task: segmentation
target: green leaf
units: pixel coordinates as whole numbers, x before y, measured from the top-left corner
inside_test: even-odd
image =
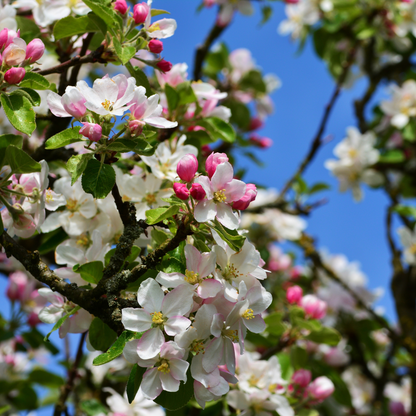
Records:
[[[367,39],[371,37],[376,34],[376,29],[372,27],[367,27],[360,31],[356,34],[356,38],[362,40]]]
[[[100,261],[93,261],[84,264],[78,267],[74,266],[74,272],[81,274],[81,278],[90,283],[97,284],[101,280],[103,273],[103,263]]]
[[[92,322],[89,329],[89,340],[94,349],[101,351],[107,350],[113,343],[116,340],[117,336],[116,332],[114,331],[98,317],[95,317]]]
[[[20,150],[22,147],[23,141],[23,137],[18,135],[10,134],[3,134],[5,135],[0,135],[0,148],[5,148],[9,146],[9,145],[13,145],[19,148]]]
[[[133,401],[141,384],[142,378],[147,369],[145,368],[140,367],[136,364],[134,364],[129,377],[126,390],[129,403],[131,404]]]
[[[17,95],[7,96],[4,92],[1,95],[1,103],[6,114],[6,115],[10,122],[17,130],[29,135],[35,130],[36,126],[35,117],[36,119],[35,113],[29,100],[23,96]]]
[[[188,81],[181,83],[176,86],[176,91],[179,97],[179,105],[183,105],[192,103],[197,101],[197,98],[189,81]]]
[[[398,205],[393,208],[393,211],[398,213],[400,215],[406,216],[410,216],[414,218],[416,218],[416,207],[410,206]]]
[[[145,73],[138,67],[133,67],[131,63],[127,62],[125,65],[131,76],[135,78],[137,87],[138,86],[143,86],[146,90],[146,94],[148,97],[153,94],[152,93],[152,89],[150,85],[149,81]]]
[[[258,92],[262,94],[266,94],[267,92],[266,85],[264,81],[263,80],[262,74],[257,70],[250,70],[249,72],[244,75],[240,82],[240,87],[242,90],[246,90]]]
[[[248,129],[250,122],[251,117],[250,112],[247,106],[241,102],[235,101],[230,101],[225,104],[231,111],[231,117],[230,122],[235,124],[239,127],[244,130]]]
[[[404,161],[405,157],[403,151],[396,149],[391,149],[393,150],[389,150],[379,157],[379,163],[400,163]]]
[[[139,339],[143,333],[137,333],[129,331],[124,331],[117,339],[113,344],[108,350],[108,351],[96,357],[93,361],[93,365],[97,366],[105,364],[113,360],[122,354],[125,344],[129,341],[135,339]]]
[[[171,113],[176,110],[177,107],[179,102],[179,95],[173,87],[166,83],[165,85],[165,89],[164,89],[166,96],[168,105],[168,109],[170,113]]]
[[[35,410],[38,406],[37,400],[38,401],[37,395],[34,389],[27,383],[18,386],[20,387],[17,390],[18,394],[9,397],[8,400],[19,410]]]
[[[153,9],[152,7],[151,11],[151,15],[152,17],[157,16],[163,14],[169,14],[171,13],[165,10],[159,9]]]
[[[408,141],[413,142],[416,140],[416,126],[414,120],[412,120],[404,127],[403,132],[403,138]]]
[[[133,46],[122,46],[120,54],[117,54],[122,64],[124,65],[131,60],[134,56],[136,52],[136,48]]]
[[[33,106],[38,106],[40,105],[41,99],[38,93],[34,90],[30,88],[20,88],[11,92],[10,91],[10,96],[17,95],[23,96],[24,97],[29,100],[29,101],[32,105]]]
[[[312,341],[316,343],[320,343],[327,344],[333,346],[337,346],[341,339],[341,336],[338,331],[333,328],[327,327],[321,327],[323,328],[319,331],[312,331],[309,335],[304,338],[311,341]]]
[[[63,378],[55,374],[50,372],[43,369],[34,369],[29,375],[28,381],[39,384],[43,386],[49,387],[51,388],[55,387],[59,387],[65,383]]]
[[[0,148],[0,165],[2,166],[5,164],[9,165],[13,173],[24,173],[41,172],[41,165],[33,159],[24,151],[13,145],[10,145],[6,148]]]
[[[47,79],[41,75],[34,72],[26,72],[26,74],[23,80],[19,85],[20,87],[24,87],[31,88],[37,90],[43,90],[50,89],[51,85]]]
[[[71,173],[72,180],[71,181],[71,186],[73,185],[82,174],[86,168],[89,160],[92,159],[93,155],[92,153],[85,153],[87,154],[82,154],[73,156],[68,160],[66,166],[67,170]]]
[[[20,16],[15,16],[16,21],[19,29],[20,29],[20,37],[22,38],[28,43],[35,38],[41,37],[41,33],[39,27],[33,20]]]
[[[74,308],[65,315],[59,319],[53,327],[51,331],[45,336],[44,341],[48,341],[49,337],[52,333],[53,332],[60,328],[65,321],[72,315],[76,313],[80,308],[81,310],[80,306],[77,306]]]
[[[268,4],[267,6],[263,6],[261,9],[262,15],[262,19],[260,23],[260,25],[263,25],[269,21],[272,15],[273,11],[272,6],[271,8]]]
[[[57,21],[53,29],[53,33],[56,40],[77,35],[85,34],[89,32],[96,32],[100,29],[95,22],[91,19],[89,15],[76,17],[68,16]]]
[[[185,272],[186,266],[177,259],[175,258],[170,257],[163,260],[161,264],[161,269],[166,273],[179,273],[184,274]]]
[[[92,194],[95,198],[102,199],[106,197],[111,191],[115,183],[115,172],[113,168],[109,165],[104,164],[95,159],[90,159],[83,173],[82,180],[82,186],[85,192]]]
[[[51,354],[56,355],[60,352],[56,346],[51,342],[50,341],[46,342],[45,343],[44,336],[40,331],[33,327],[29,332],[26,332],[22,333],[22,336],[25,341],[34,349],[38,349],[40,347],[45,347]]]
[[[152,225],[164,220],[164,219],[168,219],[177,214],[179,210],[179,206],[177,205],[173,205],[175,206],[157,208],[148,210],[145,213],[146,217],[146,221],[148,225]]]
[[[312,187],[308,190],[308,194],[311,195],[318,192],[330,189],[330,186],[327,184],[323,182],[319,182],[312,185]]]
[[[236,134],[232,126],[228,123],[216,117],[210,117],[203,120],[198,121],[198,125],[206,128],[213,137],[215,139],[213,140],[220,139],[226,142],[230,143],[234,142],[236,138]]]
[[[265,331],[269,333],[269,334],[277,336],[281,336],[284,332],[286,329],[285,325],[283,323],[283,313],[281,312],[277,312],[269,314],[265,319],[264,319],[267,326]]]
[[[48,139],[45,144],[45,149],[55,149],[63,147],[72,143],[82,141],[83,136],[79,134],[80,126],[75,126],[77,127],[67,129],[62,131]]]
[[[187,375],[187,383],[180,382],[180,386],[178,391],[173,393],[171,392],[163,391],[154,401],[166,409],[173,411],[177,410],[185,406],[190,401],[193,396],[194,391],[193,388],[193,380],[190,373],[190,368],[188,368]]]
[[[107,149],[118,152],[127,152],[132,151],[138,154],[149,155],[149,152],[153,152],[150,154],[153,154],[155,150],[148,142],[144,140],[139,138],[133,139],[119,139],[108,145]]]
[[[107,411],[107,408],[95,399],[92,399],[88,400],[82,400],[80,403],[81,408],[86,415],[89,416],[105,415]]]
[[[291,362],[295,370],[301,369],[306,367],[308,360],[308,355],[307,351],[303,348],[296,346],[291,348],[290,353],[291,358]]]
[[[11,406],[10,405],[6,405],[1,407],[0,408],[0,415],[1,415],[11,409]]]
[[[102,0],[84,0],[84,3],[99,17],[110,27],[114,27],[115,24],[118,19],[118,17],[112,8],[106,6]]]
[[[231,249],[237,252],[240,251],[243,246],[244,242],[246,238],[238,233],[236,230],[231,230],[225,227],[215,219],[214,224],[216,225],[210,227],[215,230],[224,241],[229,245]]]

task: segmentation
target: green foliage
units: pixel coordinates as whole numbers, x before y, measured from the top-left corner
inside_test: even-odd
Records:
[[[83,173],[82,180],[82,186],[85,192],[92,194],[96,198],[100,199],[104,199],[111,191],[115,183],[115,172],[113,168],[109,165],[101,163],[97,160],[92,158],[88,162],[86,167]]]
[[[43,76],[34,72],[26,72],[25,76],[21,83],[19,85],[20,87],[24,87],[31,88],[37,90],[46,90],[51,88],[51,85],[47,79]]]
[[[73,270],[81,275],[82,279],[88,282],[93,284],[97,284],[101,280],[103,273],[103,263],[100,261],[94,261],[79,265],[73,266]]]
[[[47,387],[58,387],[62,386],[65,382],[63,378],[55,374],[40,368],[37,368],[30,372],[28,379],[30,382],[38,384]]]
[[[117,339],[117,334],[106,324],[99,318],[95,317],[92,322],[89,329],[89,340],[94,349],[100,351],[104,351],[108,349],[113,343]]]
[[[71,173],[71,187],[83,173],[85,170],[89,161],[92,159],[93,155],[92,153],[87,153],[85,154],[81,154],[72,156],[68,161],[66,165],[67,170]]]
[[[241,249],[245,241],[245,237],[241,235],[235,230],[231,230],[225,227],[215,219],[214,224],[211,228],[216,231],[223,241],[224,240],[230,247],[230,248],[237,252]]]
[[[26,152],[17,147],[13,145],[8,145],[8,147],[0,147],[0,167],[5,165],[9,165],[13,173],[18,174],[22,173],[41,172],[41,165],[30,157]],[[19,139],[13,139],[16,141]]]
[[[228,123],[216,117],[209,117],[202,120],[198,120],[197,124],[205,128],[211,137],[213,141],[220,139],[228,143],[233,143],[236,138],[236,134],[232,126]]]
[[[143,376],[147,369],[142,367],[140,367],[136,364],[134,364],[129,377],[126,390],[129,403],[132,403],[136,395],[141,383],[142,379]]]
[[[76,35],[82,35],[89,32],[96,32],[100,30],[100,27],[91,19],[89,15],[84,16],[77,16],[79,17],[68,16],[62,19],[58,20],[54,26],[53,31],[54,37],[58,40],[63,38],[70,37]]]
[[[78,142],[83,140],[83,136],[79,134],[80,126],[75,126],[77,127],[67,129],[62,131],[51,137],[46,141],[45,146],[46,149],[55,149],[66,146],[70,144]]]
[[[31,135],[36,128],[35,113],[32,107],[31,102],[25,97],[21,95],[8,95],[5,93],[1,93],[1,103],[6,115],[13,127],[14,127],[19,131],[26,134]]]
[[[146,216],[146,221],[148,225],[152,225],[160,222],[166,219],[168,219],[177,214],[179,210],[179,206],[178,205],[174,205],[169,207],[164,207],[153,209],[147,210],[145,214]]]
[[[60,328],[69,317],[77,312],[80,308],[81,310],[80,306],[77,306],[75,307],[65,315],[60,318],[55,324],[50,332],[45,336],[44,340],[47,341],[48,341],[49,337],[52,333],[53,332]]]

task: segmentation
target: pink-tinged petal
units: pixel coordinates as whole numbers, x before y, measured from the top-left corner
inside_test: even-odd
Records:
[[[160,312],[162,307],[162,303],[164,298],[164,292],[156,281],[152,278],[148,278],[140,285],[137,296],[138,303],[149,313]]]
[[[224,378],[220,377],[220,382],[216,385],[210,388],[210,390],[214,395],[222,397],[220,396],[222,396],[228,392],[230,388],[228,383]]]
[[[139,340],[133,340],[126,343],[124,348],[123,350],[123,354],[126,360],[131,363],[137,363],[137,362],[139,358],[137,352],[137,347]]]
[[[225,359],[225,363],[230,373],[234,375],[235,373],[235,351],[234,346],[231,340],[225,338],[224,341]]]
[[[164,316],[170,317],[176,315],[184,315],[188,314],[191,310],[193,306],[193,296],[194,292],[192,286],[188,284],[183,284],[174,289],[166,295],[163,300],[161,309]]]
[[[213,198],[213,192],[214,192],[212,187],[211,182],[209,178],[205,176],[199,176],[195,181],[195,182],[200,184],[204,190],[206,194],[206,198],[209,200]]]
[[[149,118],[153,116],[155,116],[155,117],[160,115],[162,111],[162,107],[160,106],[159,105],[159,100],[160,98],[158,94],[154,94],[146,100],[147,102],[147,109],[146,107],[144,114],[143,112],[142,118]]]
[[[47,97],[47,103],[49,108],[54,115],[58,117],[73,117],[65,110],[61,101],[61,96],[53,92],[50,92]]]
[[[210,330],[212,321],[214,316],[217,312],[216,307],[212,304],[203,304],[200,308],[197,313],[194,321],[192,327],[196,329],[200,339],[207,339],[211,334]]]
[[[103,103],[106,99],[110,101],[110,103],[116,103],[119,91],[119,88],[115,81],[110,78],[101,78],[95,80],[93,84],[93,90],[99,97]]]
[[[222,268],[220,269],[224,269],[227,267],[228,263],[228,257],[226,252],[223,248],[218,245],[214,245],[213,250],[216,254],[216,263]]]
[[[186,261],[186,266],[189,271],[191,271],[199,273],[199,269],[201,261],[201,253],[193,246],[189,244],[187,244],[184,249]]]
[[[209,275],[214,272],[215,268],[216,260],[216,252],[212,251],[208,253],[201,253],[201,257],[198,270],[197,271],[201,277],[205,277]]]
[[[247,329],[253,333],[260,333],[264,331],[266,329],[266,325],[261,315],[256,315],[251,319],[247,319],[243,318],[243,322]]]
[[[234,230],[238,228],[239,226],[239,220],[237,215],[235,214],[230,206],[224,203],[220,203],[218,204],[217,205],[217,214],[216,216],[219,222],[223,225],[229,229]]]
[[[144,118],[143,121],[147,124],[148,124],[157,128],[163,128],[167,129],[176,127],[178,124],[177,122],[173,122],[166,119],[162,117],[147,117],[149,118]]]
[[[199,201],[195,208],[194,212],[194,216],[197,221],[201,223],[214,220],[216,215],[217,215],[217,205],[211,200],[201,200],[203,201]]]
[[[243,182],[239,180],[234,179],[228,183],[224,186],[225,192],[226,200],[229,204],[232,201],[237,201],[242,198],[245,194],[246,190],[246,184]]]
[[[252,287],[248,292],[246,296],[250,303],[250,307],[255,315],[263,313],[270,305],[272,301],[272,295],[268,292],[260,284]]]
[[[164,391],[175,392],[179,390],[180,383],[181,382],[172,377],[171,373],[166,373],[160,372],[159,375],[160,380]]]
[[[159,328],[152,328],[145,333],[140,339],[138,343],[138,347],[137,352],[140,358],[145,360],[150,359],[158,355],[161,349],[161,348],[165,341],[164,336],[162,332]]]
[[[184,358],[185,350],[178,346],[175,342],[171,341],[167,341],[169,342],[164,343],[161,349],[160,353],[160,357],[169,360],[176,359],[180,359]]]
[[[217,368],[221,361],[223,357],[224,351],[224,341],[222,337],[218,337],[213,339],[207,346],[205,349],[205,354],[203,355],[202,364],[203,368],[206,372],[211,373]]]
[[[88,330],[93,319],[92,315],[84,309],[79,309],[75,314],[71,316],[68,320],[70,323],[69,333],[82,333]]]
[[[162,390],[162,385],[159,376],[161,373],[155,368],[147,370],[144,374],[140,387],[143,394],[147,399],[153,400],[161,394]]]
[[[169,273],[159,272],[155,280],[161,284],[162,285],[168,288],[175,288],[185,283],[184,277],[185,277],[183,274],[179,273]]]
[[[173,316],[168,319],[168,320],[164,325],[164,329],[166,333],[170,336],[174,336],[179,334],[185,331],[191,325],[191,321],[189,319],[182,316]]]
[[[209,373],[205,371],[202,365],[202,361],[204,356],[203,354],[198,354],[192,359],[191,368],[191,373],[192,377],[199,382],[205,387],[209,388],[216,385],[220,382],[220,376],[218,366],[213,371]]]
[[[225,162],[218,165],[216,169],[214,174],[211,179],[211,185],[214,192],[219,190],[226,189],[226,184],[233,180],[234,175],[232,166],[229,162]],[[243,194],[244,196],[245,188]]]
[[[197,402],[201,407],[203,409],[205,408],[205,404],[210,401],[215,400],[215,396],[205,387],[199,382],[195,380],[194,383],[194,393],[195,399]]]
[[[222,284],[218,281],[213,279],[205,279],[199,286],[197,290],[198,295],[203,299],[214,297],[220,292],[222,288]]]
[[[231,311],[227,317],[226,322],[226,326],[230,326],[231,327],[236,324],[236,323],[241,317],[244,312],[249,308],[249,304],[248,300],[244,300],[236,303]]]
[[[221,336],[221,332],[224,324],[225,319],[223,315],[219,313],[218,313],[213,316],[213,317],[211,325],[211,334],[215,337],[219,337]]]
[[[152,324],[152,318],[148,312],[141,308],[123,308],[122,311],[122,323],[125,329],[136,332],[142,332],[146,331],[151,328]]]
[[[187,371],[189,367],[189,363],[184,360],[175,358],[170,360],[170,368],[172,376],[177,380],[178,380],[182,381],[186,383],[187,379]]]
[[[241,250],[237,253],[232,256],[232,262],[237,269],[244,274],[253,272],[257,268],[261,258],[259,253],[251,243],[246,240]]]

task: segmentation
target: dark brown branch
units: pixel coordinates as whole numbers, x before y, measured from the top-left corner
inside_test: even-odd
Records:
[[[193,76],[195,81],[202,79],[202,69],[204,61],[212,44],[223,32],[227,26],[221,27],[216,24],[212,28],[210,32],[202,45],[198,46],[195,54],[194,65],[194,74]]]
[[[296,338],[292,338],[288,336],[283,336],[276,345],[268,349],[264,352],[263,353],[260,358],[262,360],[266,360],[270,358],[274,355],[280,352],[285,348],[291,345],[295,342],[296,342]]]
[[[353,46],[350,51],[345,62],[343,70],[338,80],[337,84],[329,102],[326,107],[317,132],[313,140],[309,150],[296,172],[286,183],[279,195],[277,203],[283,200],[287,192],[293,184],[297,177],[301,176],[309,164],[311,163],[319,149],[323,143],[322,137],[324,133],[330,115],[337,99],[340,94],[342,87],[347,77],[354,60],[356,52],[356,46]]]
[[[80,58],[85,56],[86,54],[91,41],[95,33],[91,32],[92,33],[88,33],[87,37],[83,40],[83,44],[79,55]],[[76,65],[72,68],[71,75],[69,82],[69,85],[75,85],[77,81],[79,72],[82,65],[82,63],[78,63],[80,64]]]
[[[74,387],[75,379],[77,375],[77,370],[80,364],[83,353],[83,346],[86,336],[87,332],[81,333],[81,335],[76,356],[73,364],[71,368],[68,373],[67,381],[61,392],[59,399],[55,406],[53,416],[60,416],[67,409],[65,404],[67,400],[69,395]]]

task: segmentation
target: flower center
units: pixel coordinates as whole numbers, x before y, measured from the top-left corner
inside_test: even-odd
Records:
[[[215,192],[214,195],[213,199],[215,203],[222,203],[226,201],[225,190],[226,189],[222,189],[220,190]]]
[[[156,198],[155,194],[147,194],[145,198],[146,203],[150,205],[156,203]]]
[[[105,110],[110,111],[114,110],[113,109],[114,102],[111,102],[107,99],[105,99],[105,101],[101,103],[101,104]]]
[[[46,202],[51,202],[53,201],[53,197],[52,190],[49,188],[50,189],[46,190],[45,195]]]
[[[237,277],[242,275],[235,267],[233,264],[228,264],[230,265],[227,265],[223,274],[223,276],[226,280],[230,281],[233,278],[237,278]]]
[[[90,241],[87,235],[86,234],[82,234],[77,241],[76,244],[81,246],[84,247],[88,247],[90,245]]]
[[[243,318],[248,320],[256,318],[255,317],[253,313],[253,310],[251,309],[247,309],[243,314],[242,316]]]
[[[159,23],[153,23],[148,29],[147,31],[151,33],[158,30],[161,30]]]
[[[66,207],[69,211],[74,212],[76,211],[77,205],[77,201],[72,199],[68,199],[67,202]]]
[[[352,150],[351,148],[348,152],[348,156],[353,159],[357,157],[358,155],[358,154],[357,150],[352,148]]]
[[[408,251],[412,254],[416,254],[416,243],[412,244],[408,249]]]
[[[187,269],[186,268],[185,275],[185,281],[193,285],[199,283],[201,283],[203,279],[199,277],[199,274],[195,272],[191,271],[190,271]]]
[[[228,338],[233,342],[239,342],[238,331],[239,330],[236,330],[226,329],[222,331],[222,335]]]
[[[191,343],[190,347],[190,351],[194,353],[197,355],[200,353],[204,354],[205,352],[205,348],[204,344],[202,340],[195,340]]]
[[[162,325],[164,322],[164,318],[162,313],[160,312],[153,312],[155,313],[151,313],[152,319],[153,324],[158,325]]]
[[[170,369],[169,364],[167,360],[162,360],[160,364],[157,369],[159,371],[166,374],[170,372]]]

